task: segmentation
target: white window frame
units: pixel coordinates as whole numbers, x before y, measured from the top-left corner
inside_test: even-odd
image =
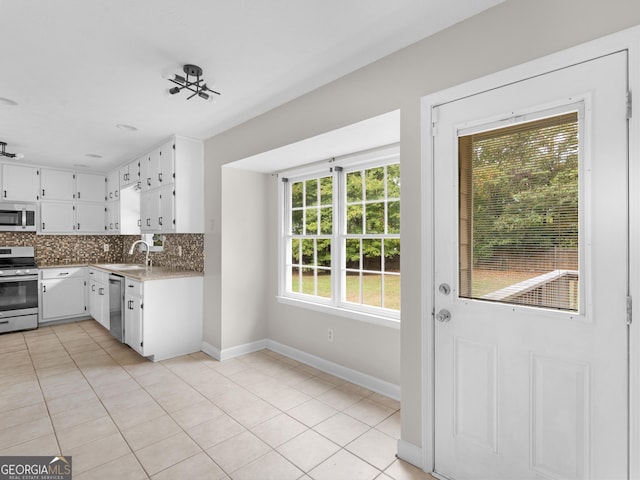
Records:
[[[278,192],[279,224],[278,259],[278,301],[282,303],[398,329],[400,325],[400,310],[377,307],[350,302],[342,301],[346,263],[343,255],[346,232],[345,206],[346,202],[346,174],[351,171],[371,168],[400,163],[399,145],[394,145],[336,158],[279,173]],[[291,254],[287,240],[289,229],[289,198],[287,185],[300,181],[329,175],[333,175],[333,221],[331,274],[332,288],[332,298],[327,298],[290,291],[288,287],[289,276],[287,267]],[[385,238],[381,233],[376,237]]]

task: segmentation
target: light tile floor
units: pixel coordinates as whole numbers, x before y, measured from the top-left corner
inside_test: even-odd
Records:
[[[153,364],[115,340],[95,320],[46,327],[31,331],[0,335],[0,455],[72,455],[74,479],[174,479],[178,478],[224,480],[301,479],[332,480],[387,479],[433,479],[429,475],[395,457],[400,418],[399,403],[271,351],[265,350],[220,363],[201,352]]]

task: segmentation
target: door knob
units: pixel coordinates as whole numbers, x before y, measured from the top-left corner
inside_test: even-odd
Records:
[[[451,319],[451,314],[448,310],[444,309],[441,309],[435,316],[436,320],[443,323],[449,322]]]
[[[441,283],[443,284],[439,285],[439,292],[443,294],[444,295],[449,295],[449,294],[451,291],[451,287],[446,283]]]

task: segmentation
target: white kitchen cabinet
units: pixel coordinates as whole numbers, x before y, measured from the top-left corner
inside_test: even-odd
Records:
[[[114,234],[115,233],[120,233],[120,201],[113,202],[108,202],[106,208],[106,232]]]
[[[105,328],[109,331],[110,327],[109,302],[108,297],[109,290],[108,277],[109,274],[101,270],[90,267],[88,272],[89,280],[89,289],[88,293],[89,299],[89,314]]]
[[[87,173],[76,173],[76,200],[80,202],[85,202],[104,203],[106,194],[105,192],[106,188],[105,176]]]
[[[71,233],[75,232],[75,211],[73,203],[67,202],[50,202],[41,202],[40,209],[40,226],[39,231],[44,234],[49,233]]]
[[[119,169],[120,183],[120,188],[121,188],[136,184],[140,178],[140,159],[137,159],[124,166]],[[146,160],[147,156],[142,158]]]
[[[75,200],[75,174],[70,171],[42,168],[40,171],[40,190],[41,200],[46,201],[71,201]]]
[[[46,268],[40,270],[40,312],[39,324],[48,322],[87,316],[86,279],[86,269],[82,267],[70,267],[68,268]]]
[[[141,193],[141,233],[204,233],[204,220],[203,145],[201,141],[176,136],[172,141],[165,144],[152,152],[143,182],[147,187]]]
[[[83,234],[90,233],[102,234],[105,233],[105,208],[104,203],[96,204],[89,204],[79,203],[75,205],[75,210],[76,232]]]
[[[125,282],[125,342],[142,355],[156,361],[190,353],[200,351],[202,342],[202,330],[203,278],[198,276],[166,279],[150,280],[142,282],[126,277]]]
[[[2,164],[2,200],[33,202],[39,200],[39,185],[40,183],[39,172],[38,168],[19,165]]]
[[[124,333],[124,342],[141,355],[145,356],[143,332],[143,317],[142,313],[143,309],[142,299],[143,291],[142,283],[125,277],[124,308],[124,320],[125,324]]]
[[[120,175],[118,170],[117,170],[110,173],[107,177],[107,190],[106,197],[107,201],[117,200],[119,199],[120,181]]]

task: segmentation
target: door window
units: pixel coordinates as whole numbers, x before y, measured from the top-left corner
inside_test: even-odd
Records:
[[[580,302],[579,240],[579,116],[576,111],[539,119],[458,136],[459,168],[459,275],[460,296],[466,298],[571,311],[578,311]]]

